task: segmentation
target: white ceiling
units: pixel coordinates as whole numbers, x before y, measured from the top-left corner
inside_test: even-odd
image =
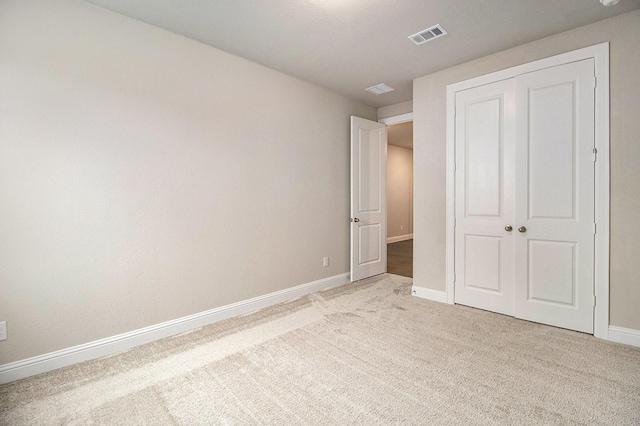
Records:
[[[622,0],[617,5],[605,7],[597,0],[180,0],[85,0],[101,7],[174,32],[308,81],[324,86],[375,107],[381,107],[412,99],[412,80],[448,67],[619,14],[640,8],[640,0]],[[407,37],[436,24],[441,24],[449,34],[420,46],[414,45]],[[378,96],[364,92],[366,88],[383,82],[393,87],[395,91]]]

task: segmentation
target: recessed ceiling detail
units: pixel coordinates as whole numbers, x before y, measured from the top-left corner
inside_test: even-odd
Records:
[[[393,91],[395,89],[383,83],[380,83],[380,84],[372,86],[366,89],[365,90],[376,95],[381,95],[381,94]]]
[[[420,45],[427,42],[443,36],[448,33],[439,25],[435,25],[425,30],[419,32],[408,37],[411,41],[417,45]]]

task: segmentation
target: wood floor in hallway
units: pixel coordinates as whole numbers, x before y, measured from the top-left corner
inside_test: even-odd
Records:
[[[394,274],[409,277],[413,277],[413,239],[394,243],[387,244],[387,272]]]

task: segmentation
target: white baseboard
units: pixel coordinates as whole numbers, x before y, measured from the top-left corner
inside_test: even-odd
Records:
[[[640,330],[631,329],[615,326],[609,326],[608,335],[608,340],[619,343],[640,347]]]
[[[393,237],[388,237],[386,240],[387,244],[399,242],[408,240],[413,239],[413,234],[404,234],[406,235],[402,235]]]
[[[412,288],[412,293],[414,296],[442,303],[447,303],[447,293],[443,291],[439,291],[422,287],[414,286]]]
[[[626,328],[610,325],[608,328],[608,336],[601,336],[610,341],[629,345],[633,346],[640,347],[640,330]],[[423,298],[429,300],[444,303],[449,303],[447,299],[447,293],[443,291],[439,291],[413,285],[412,290],[412,294],[417,297]]]
[[[300,285],[287,289],[260,296],[188,316],[99,340],[7,364],[0,365],[0,384],[4,384],[9,382],[114,353],[156,340],[187,331],[236,316],[241,315],[282,302],[294,299],[318,291],[345,284],[349,282],[349,273],[339,275]]]

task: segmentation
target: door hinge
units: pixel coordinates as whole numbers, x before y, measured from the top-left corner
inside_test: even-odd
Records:
[[[454,271],[453,277],[453,281],[455,284],[456,280],[456,274]]]
[[[597,161],[597,148],[594,147],[593,150],[593,160],[594,162]]]
[[[597,232],[597,224],[595,223],[593,223],[593,234],[595,235]]]
[[[595,89],[597,86],[597,77],[594,76],[592,82],[592,87]]]
[[[593,295],[593,307],[596,307],[596,297],[597,296]]]

